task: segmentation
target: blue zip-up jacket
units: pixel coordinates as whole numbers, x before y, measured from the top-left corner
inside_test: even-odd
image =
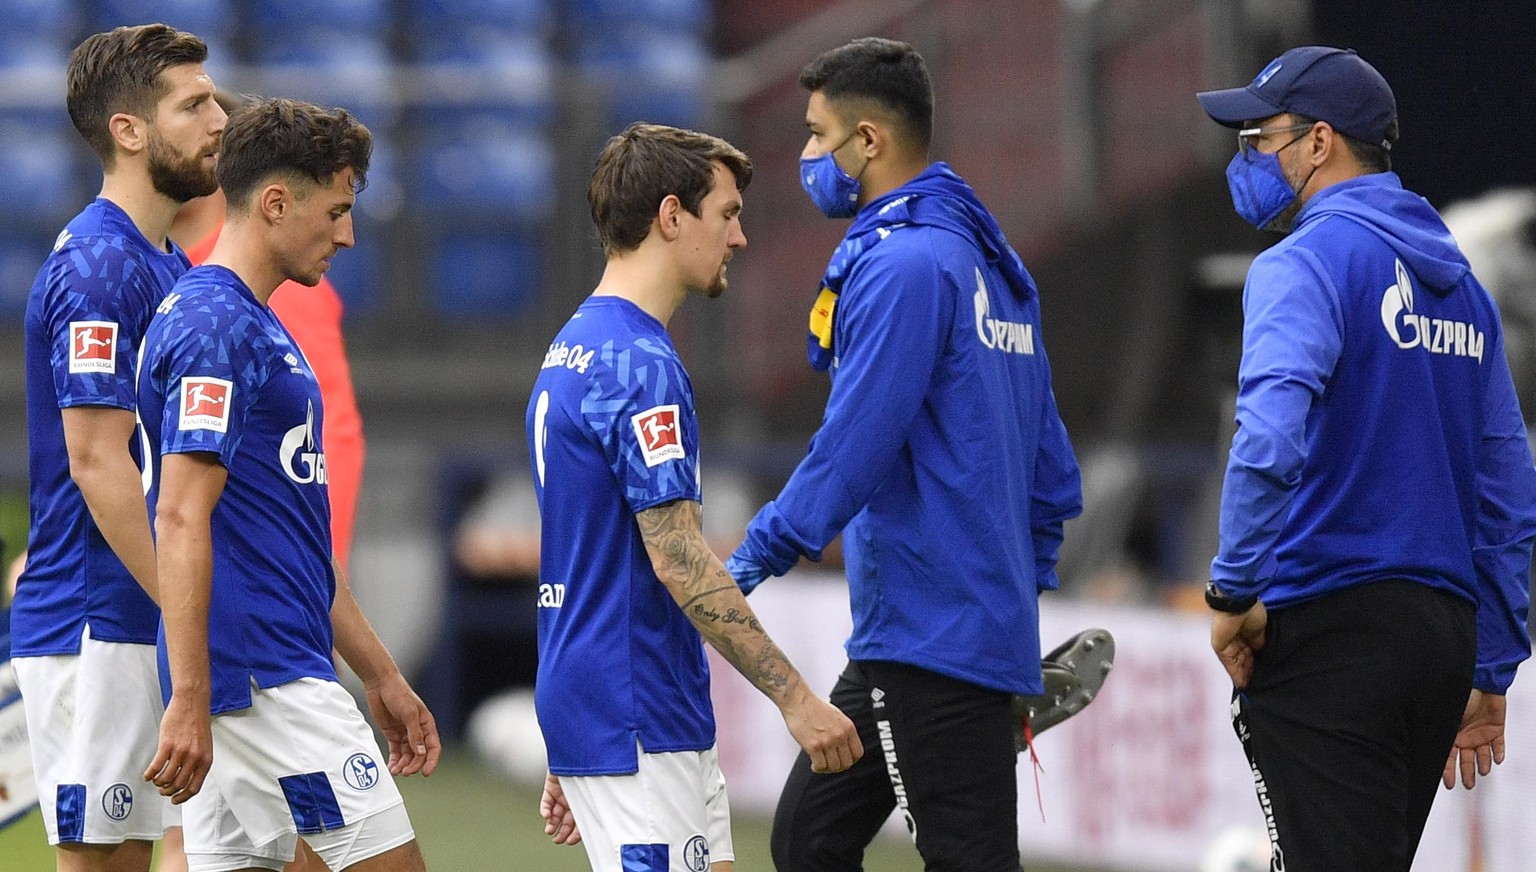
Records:
[[[1055,404],[1040,328],[1038,297],[1033,283],[994,220],[969,187],[944,164],[935,164],[906,185],[863,207],[833,261],[842,284],[832,317],[832,388],[821,427],[780,496],[757,513],[729,565],[744,589],[789,570],[802,555],[819,560],[822,549],[842,531],[854,629],[845,646],[851,659],[900,661],[1001,691],[1041,693],[1038,593],[1058,586],[1054,569],[1064,521],[1081,512],[1078,468]]]
[[[1244,287],[1244,334],[1234,439],[1223,488],[1219,552],[1212,565],[1213,580],[1228,594],[1260,593],[1268,609],[1282,608],[1361,583],[1402,578],[1452,592],[1477,603],[1478,657],[1475,687],[1503,694],[1531,648],[1526,622],[1532,539],[1536,534],[1536,472],[1505,355],[1498,312],[1437,213],[1390,172],[1356,177],[1321,191],[1299,212],[1294,233],[1257,257]]]

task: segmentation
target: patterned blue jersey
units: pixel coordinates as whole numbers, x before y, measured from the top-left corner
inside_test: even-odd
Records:
[[[25,316],[25,365],[28,414],[31,524],[27,565],[18,583],[11,620],[15,656],[77,654],[86,623],[94,639],[124,643],[154,644],[159,612],[103,538],[71,476],[63,429],[61,409],[88,406],[135,410],[134,373],[139,345],[154,309],[190,264],[174,243],[167,252],[151,244],[117,204],[98,198],[65,226],[30,290]]]
[[[276,317],[233,272],[221,266],[202,266],[189,271],[154,315],[147,333],[137,393],[155,479],[148,496],[152,514],[156,503],[163,456],[178,453],[212,453],[228,471],[227,483],[212,515],[213,573],[209,629],[212,714],[250,707],[251,682],[264,689],[305,677],[335,680],[329,612],[335,593],[318,382],[298,347]],[[161,642],[162,687],[168,701],[172,689]]]
[[[663,325],[625,299],[595,296],[586,300],[550,345],[528,407],[527,426],[542,519],[536,705],[554,775],[624,774],[638,771],[637,742],[646,752],[697,751],[713,746],[715,732],[702,639],[653,570],[635,516],[640,511],[677,499],[699,500],[697,422],[691,385]]]

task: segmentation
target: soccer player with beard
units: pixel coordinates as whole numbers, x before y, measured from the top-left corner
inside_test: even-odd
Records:
[[[533,389],[526,418],[542,521],[536,705],[550,760],[541,811],[557,844],[585,843],[593,872],[730,872],[734,862],[726,790],[715,749],[715,728],[702,637],[779,708],[788,728],[820,773],[845,770],[864,752],[851,721],[814,693],[767,633],[702,534],[698,428],[691,384],[666,329],[672,315],[688,296],[719,297],[726,289],[726,263],[746,242],[739,218],[753,166],[744,154],[718,137],[656,124],[634,123],[605,145],[590,181],[588,199],[607,261],[601,281],[552,342]]]
[[[141,872],[149,867],[152,842],[174,821],[168,801],[143,786],[143,768],[155,753],[162,706],[155,659],[157,627],[155,556],[135,453],[135,355],[154,310],[190,264],[166,233],[181,203],[216,190],[215,160],[226,116],[213,99],[214,86],[203,67],[208,48],[198,37],[157,23],[94,34],[73,50],[67,69],[67,106],[74,125],[101,160],[105,177],[100,195],[65,227],[30,291],[25,318],[31,521],[28,560],[18,582],[12,614],[14,664],[24,698],[44,821],[61,872]]]

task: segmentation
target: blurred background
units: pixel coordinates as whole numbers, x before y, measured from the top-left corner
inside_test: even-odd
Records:
[[[520,717],[505,695],[531,684],[538,520],[528,476],[522,412],[548,340],[594,284],[603,264],[584,201],[588,174],[605,139],[635,119],[696,127],[730,138],[758,164],[743,218],[750,246],[733,263],[727,296],[685,305],[671,329],[695,385],[702,420],[707,529],[722,554],[789,475],[818,421],[828,385],[804,364],[805,319],[826,260],[846,225],[819,217],[795,181],[805,98],[794,79],[806,60],[853,37],[875,34],[911,41],[929,60],[937,96],[934,158],[952,163],[992,209],[1039,283],[1058,402],[1084,467],[1086,514],[1068,527],[1061,596],[1089,620],[1106,608],[1169,628],[1198,597],[1215,544],[1215,508],[1231,423],[1243,277],[1254,254],[1275,239],[1252,230],[1232,212],[1222,171],[1233,150],[1232,134],[1200,113],[1194,91],[1243,84],[1285,47],[1314,42],[1357,48],[1397,92],[1402,131],[1394,166],[1408,186],[1442,208],[1487,287],[1499,298],[1523,408],[1536,409],[1536,142],[1526,127],[1536,115],[1536,4],[1514,0],[530,0],[0,0],[0,484],[0,527],[10,559],[26,539],[26,466],[21,319],[30,282],[59,230],[99,189],[100,169],[63,112],[63,69],[70,48],[97,29],[160,20],[197,33],[210,44],[209,72],[223,89],[347,106],[375,131],[375,163],[357,208],[357,248],[339,254],[330,277],[347,303],[346,334],[369,448],[352,566],[360,600],[455,742],[466,739],[472,715]],[[840,593],[836,548],[822,565],[802,567],[796,581]],[[838,662],[842,635],[821,635],[800,656]],[[1215,836],[1213,823],[1195,830],[1184,852],[1192,858]]]

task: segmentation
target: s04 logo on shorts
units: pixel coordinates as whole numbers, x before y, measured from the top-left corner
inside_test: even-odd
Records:
[[[357,753],[349,757],[343,768],[343,776],[348,786],[356,790],[363,791],[371,789],[379,780],[378,766],[369,755],[362,753]]]
[[[701,834],[696,834],[690,838],[684,846],[682,856],[684,866],[692,872],[708,872],[710,865],[710,851],[707,839]]]
[[[134,801],[132,789],[126,783],[118,783],[107,788],[102,797],[102,807],[107,816],[113,820],[118,821],[124,820],[130,815]]]

